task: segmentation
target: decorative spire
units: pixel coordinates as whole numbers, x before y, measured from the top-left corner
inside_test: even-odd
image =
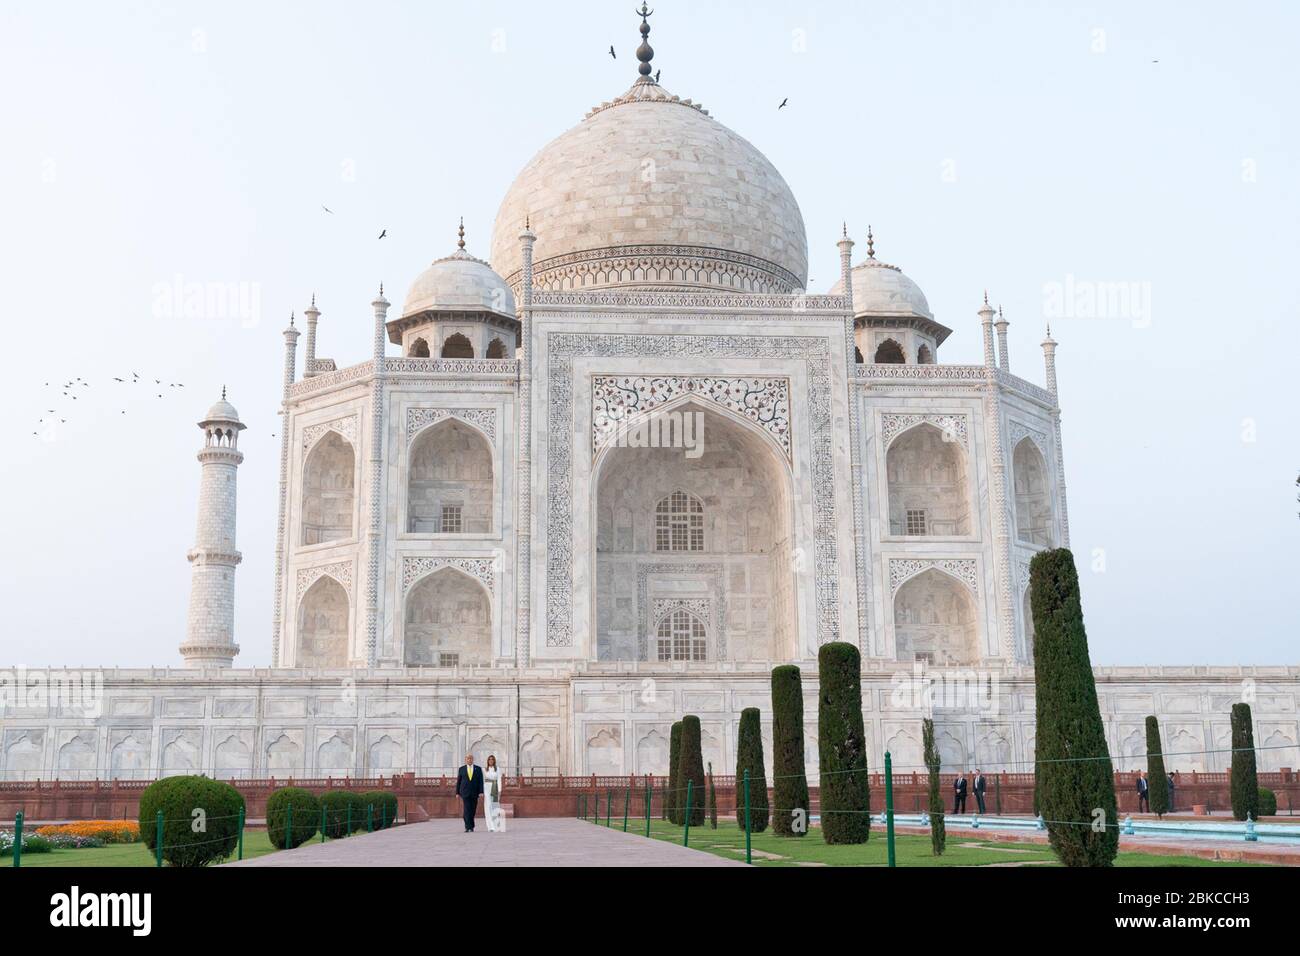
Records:
[[[640,76],[648,79],[652,71],[650,65],[654,52],[648,41],[650,30],[648,18],[654,11],[648,9],[647,4],[643,2],[640,10],[636,11],[642,18],[640,29],[642,41],[636,52],[637,59],[641,62],[638,68]]]
[[[315,306],[315,295],[313,291],[311,298],[311,306],[314,310]]]
[[[874,259],[874,238],[871,226],[869,224],[867,240],[868,248],[868,258]]]
[[[458,231],[458,241],[457,245],[460,250],[464,250],[465,246],[464,236],[465,234],[463,219],[461,216]]]
[[[226,387],[223,383],[222,392],[222,400],[225,401],[227,396]]]
[[[290,328],[293,328],[295,325],[295,314],[291,309]]]
[[[845,220],[842,224],[842,238],[848,238],[847,229],[847,224]]]
[[[987,306],[989,305],[988,295],[987,288],[984,291],[984,305]]]

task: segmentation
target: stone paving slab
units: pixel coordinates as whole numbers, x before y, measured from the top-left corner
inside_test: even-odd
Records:
[[[295,866],[345,867],[350,866],[450,866],[483,867],[510,866],[688,867],[746,866],[743,862],[729,860],[712,854],[570,818],[525,818],[510,820],[505,833],[492,833],[480,824],[473,833],[465,833],[461,820],[433,820],[323,843],[309,843],[292,850],[275,852],[253,859],[225,864],[238,867]]]

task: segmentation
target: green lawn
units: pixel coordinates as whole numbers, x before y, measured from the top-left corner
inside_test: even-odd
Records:
[[[887,847],[883,828],[873,825],[870,838],[865,845],[828,845],[823,842],[819,827],[813,827],[807,836],[800,838],[777,837],[769,830],[751,836],[753,864],[761,866],[887,866]],[[1058,866],[1050,848],[1043,844],[998,842],[948,835],[945,853],[940,857],[932,856],[929,836],[896,834],[896,866],[981,866],[993,864],[1026,864],[1034,866]],[[706,826],[691,828],[689,845],[693,848],[732,859],[744,859],[745,836],[734,820],[720,820],[717,831]],[[1121,851],[1114,865],[1126,867],[1215,866],[1252,865],[1216,862],[1188,856],[1171,856]],[[651,838],[681,843],[684,828],[659,820],[651,822]],[[645,834],[643,819],[634,824],[629,820],[629,831]]]
[[[99,848],[77,849],[57,849],[47,853],[25,853],[21,859],[22,868],[33,867],[151,867],[156,865],[154,854],[142,843],[111,845]],[[264,829],[247,829],[244,835],[244,858],[251,858],[275,852]],[[6,857],[0,861],[0,866],[12,867],[12,858]]]

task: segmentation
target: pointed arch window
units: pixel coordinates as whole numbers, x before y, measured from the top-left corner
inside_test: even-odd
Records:
[[[683,609],[678,609],[665,616],[659,623],[656,634],[657,644],[657,656],[659,661],[702,661],[706,659],[707,635],[703,622],[693,614]]]
[[[675,491],[660,501],[656,507],[655,520],[655,550],[677,552],[704,551],[704,509],[700,499],[683,491]]]

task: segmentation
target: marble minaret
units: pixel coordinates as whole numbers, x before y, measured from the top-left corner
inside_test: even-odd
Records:
[[[204,446],[197,456],[202,466],[195,545],[187,555],[192,567],[192,581],[185,640],[179,650],[189,667],[230,667],[239,649],[233,636],[235,570],[242,557],[235,547],[237,470],[244,457],[237,447],[239,433],[244,427],[235,408],[226,401],[223,387],[222,399],[213,405],[199,424],[204,433]]]

